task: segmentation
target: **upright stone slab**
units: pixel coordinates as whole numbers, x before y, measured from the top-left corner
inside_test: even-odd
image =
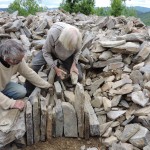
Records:
[[[52,136],[52,130],[53,116],[53,112],[52,107],[50,104],[48,107],[48,111],[47,114],[48,112],[47,119],[47,139],[50,143],[51,142]]]
[[[52,136],[55,137],[56,137],[56,114],[55,107],[53,107],[52,112],[52,119],[53,117],[52,122]]]
[[[84,125],[85,131],[85,139],[88,140],[90,136],[90,128],[89,115],[88,111],[85,109],[85,115],[84,113],[85,117],[85,127]]]
[[[77,114],[78,124],[78,129],[79,137],[83,138],[84,136],[84,106],[85,98],[83,85],[79,83],[77,83],[75,90],[75,109]]]
[[[32,106],[30,102],[28,101],[27,100],[26,111],[26,130],[27,144],[29,146],[33,144],[34,143],[33,140],[34,135],[33,134],[33,123],[32,116],[33,118],[32,113]]]
[[[62,103],[60,99],[58,99],[56,100],[55,113],[55,133],[56,137],[62,137],[63,135],[63,131],[64,119],[62,107]]]
[[[77,120],[76,113],[74,108],[70,103],[66,102],[62,102],[63,113],[64,117],[64,133],[65,137],[78,137],[77,126]]]
[[[36,144],[39,140],[40,142],[40,114],[39,103],[39,99],[37,98],[39,98],[36,94],[33,98],[33,125],[34,129],[33,127],[34,135],[34,141]]]
[[[56,81],[54,84],[55,89],[58,100],[59,99],[63,98],[62,97],[62,88],[59,82],[60,81]]]
[[[54,83],[54,79],[56,74],[54,69],[52,67],[48,76],[48,81],[51,85],[52,84]]]
[[[40,105],[41,103],[41,118],[40,129],[41,137],[40,135],[40,140],[44,142],[45,140],[46,142],[46,130],[47,116],[47,111],[46,102],[46,98],[45,98],[42,96],[40,96],[40,101],[41,99],[40,103],[41,101]]]
[[[99,128],[99,122],[97,117],[91,104],[88,98],[87,99],[88,95],[87,94],[89,93],[85,93],[85,112],[87,112],[89,117],[90,132],[90,135],[93,136],[99,136],[100,135]]]

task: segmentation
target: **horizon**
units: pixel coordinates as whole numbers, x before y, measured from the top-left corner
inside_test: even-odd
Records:
[[[136,5],[138,6],[126,6],[129,7],[138,7],[149,8],[150,10],[150,7],[140,6]],[[101,7],[97,6],[96,7],[102,8],[111,7],[109,6],[103,6]],[[58,7],[46,7],[50,9],[56,8],[60,8]],[[1,9],[4,8],[2,9],[7,9],[9,7],[0,7]]]

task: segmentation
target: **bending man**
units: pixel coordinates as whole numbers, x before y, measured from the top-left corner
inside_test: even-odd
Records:
[[[78,74],[78,80],[81,81],[82,79],[82,73],[80,65],[78,63],[82,41],[82,36],[78,29],[75,27],[66,23],[62,22],[58,22],[53,24],[48,33],[45,44],[44,45],[41,52],[38,53],[34,58],[32,62],[32,69],[38,72],[42,65],[45,65],[46,63],[52,68],[54,68],[56,75],[62,79],[63,79],[66,72],[65,72],[57,66],[55,60],[58,59],[60,60],[64,68],[68,71],[67,73],[71,74],[71,72],[74,72]],[[28,81],[26,84],[27,89],[31,89],[28,92],[28,96],[33,90],[34,88]]]
[[[34,71],[29,67],[28,66],[24,59],[24,56],[26,51],[21,44],[20,44],[14,40],[8,40],[6,41],[0,45],[0,92],[0,107],[4,108],[2,109],[16,108],[20,109],[20,110],[24,108],[25,104],[22,100],[22,98],[24,98],[27,92],[26,91],[25,87],[21,85],[10,81],[12,76],[18,72],[33,84],[38,87],[47,89],[50,87],[52,87],[48,82],[44,80]]]

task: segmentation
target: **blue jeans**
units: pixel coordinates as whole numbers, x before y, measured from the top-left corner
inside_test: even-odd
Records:
[[[16,99],[15,100],[24,98],[27,92],[25,87],[24,86],[13,82],[9,82],[6,86],[4,90],[0,92],[2,92],[2,93],[10,98]]]

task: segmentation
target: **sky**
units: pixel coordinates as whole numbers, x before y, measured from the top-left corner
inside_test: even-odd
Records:
[[[126,5],[129,6],[136,6],[149,7],[150,9],[150,0],[126,0]],[[63,0],[40,0],[42,1],[41,5],[43,6],[47,6],[49,8],[55,8],[59,7],[59,6],[62,1]],[[105,7],[110,6],[110,0],[95,0],[95,6],[98,7]],[[15,0],[0,0],[0,8],[7,8],[10,3],[14,1]]]

